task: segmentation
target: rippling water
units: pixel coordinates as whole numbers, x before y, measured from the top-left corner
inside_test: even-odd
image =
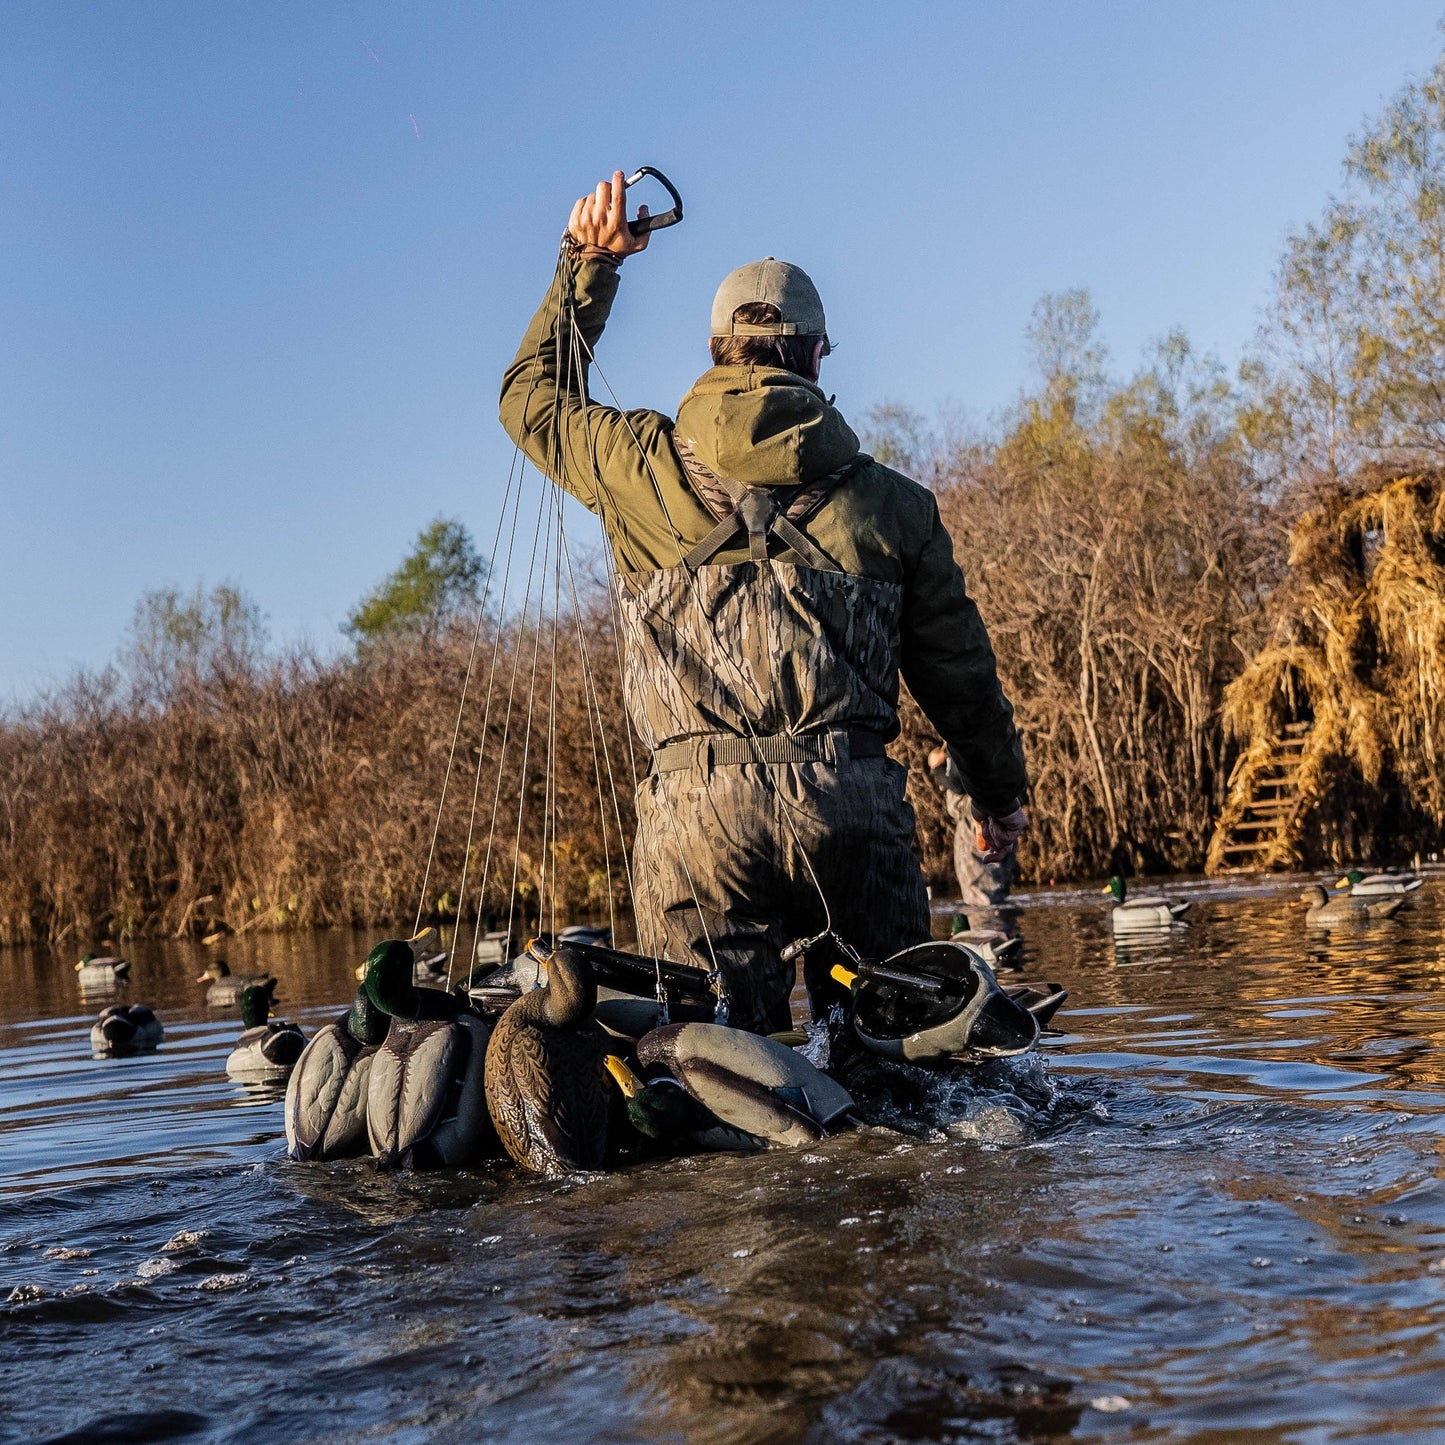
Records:
[[[103,1001],[81,1001],[68,954],[0,953],[0,1439],[527,1441],[1324,1441],[1445,1440],[1445,1216],[1441,1156],[1445,1074],[1445,880],[1433,881],[1396,922],[1327,937],[1305,933],[1294,879],[1179,887],[1196,899],[1190,927],[1143,944],[1115,945],[1100,897],[1061,891],[1024,897],[1025,973],[1069,986],[1068,1035],[1025,1063],[996,1067],[945,1092],[933,1138],[869,1129],[800,1153],[703,1157],[563,1183],[536,1183],[503,1168],[432,1177],[379,1177],[366,1165],[298,1166],[284,1162],[279,1100],[228,1082],[222,1066],[238,1021],[201,1006],[201,948],[135,944],[129,999],[154,1005],[168,1030],[158,1054],[108,1062],[89,1057],[87,1026]],[[370,937],[336,935],[232,941],[232,966],[266,966],[281,977],[282,1012],[310,1026],[335,1013]]]

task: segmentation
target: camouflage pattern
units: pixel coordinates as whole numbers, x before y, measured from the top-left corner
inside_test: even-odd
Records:
[[[713,732],[773,734],[820,730],[841,725],[866,728],[887,736],[896,731],[901,586],[770,561],[761,570],[755,563],[702,567],[694,574],[681,567],[619,580],[618,592],[627,658],[627,699],[633,725],[652,749],[686,736]]]
[[[718,970],[729,1023],[760,1033],[790,1027],[789,997],[795,981],[795,965],[781,962],[780,949],[796,938],[814,935],[825,926],[820,888],[837,931],[859,951],[879,958],[929,938],[929,908],[923,877],[912,847],[916,820],[905,795],[906,770],[888,758],[833,764],[742,765],[714,769],[709,777],[689,770],[656,774],[640,786],[633,876],[643,944]]]
[[[970,800],[966,794],[951,790],[945,792],[945,806],[956,824],[954,842],[954,864],[962,901],[973,927],[997,926],[994,911],[1007,903],[1016,872],[1016,854],[996,862],[985,862],[977,850],[976,835]]]

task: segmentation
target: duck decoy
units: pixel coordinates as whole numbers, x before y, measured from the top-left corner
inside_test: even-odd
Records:
[[[414,953],[407,942],[392,940],[376,945],[365,962],[365,990],[372,1005],[390,1019],[387,1032],[371,1063],[367,1088],[366,1125],[371,1149],[382,1169],[417,1169],[465,1164],[496,1153],[496,1136],[485,1104],[484,1075],[489,1026],[464,997],[414,984]]]
[[[424,951],[416,947],[416,940],[409,940],[413,953],[413,983],[424,986],[445,985],[450,955],[449,951],[436,949]],[[364,983],[367,965],[364,961],[355,969],[355,977]]]
[[[161,1022],[150,1008],[142,1004],[111,1005],[101,1012],[90,1031],[91,1050],[98,1055],[119,1055],[152,1050],[163,1040],[164,1032]]]
[[[580,925],[565,926],[557,935],[557,942],[562,943],[571,943],[608,948],[612,946],[613,933],[611,927]]]
[[[1306,926],[1326,929],[1359,924],[1391,917],[1405,904],[1404,895],[1377,897],[1359,897],[1351,893],[1337,894],[1332,898],[1322,885],[1315,885],[1302,891],[1301,900],[1307,907]]]
[[[999,930],[977,929],[971,927],[969,918],[964,913],[956,913],[950,931],[950,941],[963,943],[977,952],[992,969],[1016,967],[1015,958],[1022,948],[1023,940],[1020,936],[1007,934]]]
[[[487,1103],[501,1143],[513,1160],[528,1170],[546,1175],[602,1169],[607,1157],[610,1105],[604,1062],[606,1052],[605,1035],[596,1021],[597,979],[590,962],[577,950],[559,943],[546,958],[546,981],[512,1002],[499,1019],[487,1049],[485,1078]]]
[[[670,1074],[643,1081],[620,1054],[607,1054],[604,1064],[621,1091],[629,1124],[650,1143],[679,1151],[754,1152],[768,1148],[768,1139],[725,1124],[701,1104]]]
[[[210,1007],[229,1007],[239,1003],[246,988],[257,987],[266,990],[269,1000],[274,1001],[276,978],[264,972],[233,974],[225,960],[219,958],[212,961],[195,981],[209,984],[206,995],[206,1004]]]
[[[1358,868],[1353,868],[1335,883],[1335,889],[1347,890],[1350,896],[1358,898],[1403,897],[1423,887],[1423,879],[1416,874],[1404,872],[1397,873],[1383,872],[1367,874]]]
[[[285,1125],[289,1157],[298,1161],[335,1159],[366,1153],[369,1147],[366,1110],[372,1061],[388,1030],[390,1019],[373,1005],[364,985],[358,989],[349,1012],[318,1030],[304,1048],[288,1082],[285,1103]]]
[[[795,1147],[818,1141],[849,1114],[855,1104],[849,1092],[794,1051],[774,1040],[720,1025],[695,1022],[667,1025],[653,1031],[640,1041],[637,1052],[642,1065],[662,1065],[696,1102],[727,1125],[766,1143]]]
[[[305,1047],[304,1034],[299,1026],[289,1021],[270,1019],[271,995],[268,988],[252,984],[242,991],[241,998],[241,1018],[243,1030],[225,1065],[228,1075],[257,1077],[278,1081],[289,1076]]]
[[[1122,877],[1114,875],[1103,892],[1113,894],[1116,906],[1111,910],[1113,931],[1120,932],[1166,929],[1182,920],[1192,903],[1187,900],[1171,900],[1161,895],[1129,896],[1127,884]]]
[[[118,982],[128,981],[131,966],[128,960],[117,956],[98,956],[88,952],[74,966],[82,990],[114,988]]]

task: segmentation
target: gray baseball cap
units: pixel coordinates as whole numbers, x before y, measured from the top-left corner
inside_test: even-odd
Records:
[[[711,316],[711,334],[716,337],[740,335],[770,336],[824,336],[826,353],[831,347],[826,340],[826,319],[821,299],[812,280],[800,267],[769,257],[738,268],[725,277],[714,298]],[[752,302],[767,302],[778,308],[783,320],[775,323],[753,324],[733,320],[736,308]]]

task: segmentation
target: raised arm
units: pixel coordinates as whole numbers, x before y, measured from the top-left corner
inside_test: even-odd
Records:
[[[625,257],[645,249],[650,233],[634,236],[627,225],[624,174],[619,171],[574,205],[567,229],[572,264],[562,266],[504,378],[500,407],[501,424],[531,460],[591,509],[597,510],[596,465],[628,431],[628,421],[619,410],[592,402],[588,392],[588,355],[602,334],[617,289],[618,268]],[[562,317],[564,288],[568,288],[581,341],[577,342]]]

